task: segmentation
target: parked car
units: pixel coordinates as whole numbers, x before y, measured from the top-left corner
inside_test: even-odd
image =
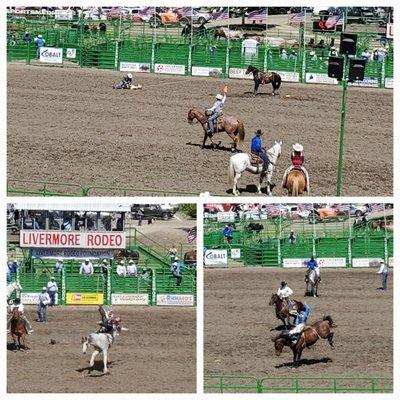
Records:
[[[139,215],[139,210],[141,210],[143,214],[143,218],[153,218],[167,220],[171,219],[174,216],[175,212],[173,209],[166,209],[157,204],[158,205],[152,204],[134,204],[131,208],[132,217],[137,219]]]
[[[348,219],[348,212],[344,211],[340,211],[333,207],[328,205],[324,206],[313,207],[315,208],[309,213],[308,219],[310,224],[314,224],[319,222],[330,221],[343,221]]]
[[[365,215],[369,210],[368,206],[364,205],[350,204],[350,216],[360,217]]]
[[[193,23],[203,24],[211,20],[212,18],[211,14],[206,12],[202,12],[195,9],[193,9],[193,11],[192,16],[187,16],[179,17],[179,21],[182,22],[189,22],[193,19]]]

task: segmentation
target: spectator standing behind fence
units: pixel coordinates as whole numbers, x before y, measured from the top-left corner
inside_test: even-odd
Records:
[[[280,58],[283,60],[287,60],[287,53],[285,49],[281,49]]]
[[[295,61],[297,60],[297,56],[298,56],[296,51],[294,50],[292,50],[290,55],[289,58],[290,60]]]
[[[176,285],[179,286],[181,285],[182,277],[180,273],[180,267],[179,258],[177,257],[175,257],[175,259],[171,266],[171,271],[172,275],[176,280]]]
[[[119,261],[116,268],[116,272],[118,276],[122,276],[125,277],[127,272],[126,268],[124,264],[124,261]]]
[[[37,57],[38,59],[40,55],[40,51],[41,47],[44,47],[46,43],[41,34],[39,34],[36,38],[35,36],[34,42],[36,45],[38,49],[37,50]]]
[[[388,270],[387,266],[384,261],[385,260],[381,260],[380,263],[380,268],[378,272],[377,273],[381,275],[381,286],[379,289],[387,291],[387,286]]]
[[[41,293],[39,294],[38,301],[37,306],[38,304],[37,314],[38,312],[38,318],[37,322],[47,322],[47,307],[51,302],[51,300],[47,292],[47,288],[43,286]]]
[[[81,264],[81,265],[79,273],[82,274],[86,275],[84,276],[89,276],[93,275],[94,271],[92,263],[90,262],[88,258]]]
[[[23,37],[23,42],[27,44],[31,42],[32,42],[32,38],[29,32],[27,31],[26,31]]]
[[[227,224],[223,230],[223,235],[229,244],[232,241],[233,237],[233,229],[231,225],[229,223],[228,226]]]
[[[291,230],[289,235],[288,242],[289,240],[289,244],[295,244],[296,242],[296,237],[293,230]]]
[[[169,252],[170,258],[170,262],[173,263],[177,254],[177,247],[176,249],[175,245],[172,245],[170,249],[168,250]]]
[[[129,276],[136,277],[137,275],[137,267],[134,261],[133,260],[129,260],[129,262],[127,266],[126,271]]]
[[[110,266],[107,260],[108,259],[103,259],[101,264],[99,265],[101,274],[102,274],[104,280],[106,278],[108,270],[109,270]]]
[[[369,61],[371,59],[371,55],[369,51],[367,50],[369,49],[365,49],[361,54],[361,58],[367,60],[365,61]]]
[[[52,276],[47,284],[47,292],[50,298],[51,302],[49,305],[53,307],[54,306],[56,305],[56,296],[58,292],[58,287],[54,276]]]
[[[12,262],[14,263],[9,264],[8,267],[7,280],[8,278],[10,282],[14,279],[16,274],[19,267],[18,259],[17,261],[16,259]]]
[[[64,263],[62,258],[59,258],[56,263],[55,267],[55,271],[56,273],[61,274],[64,268]]]

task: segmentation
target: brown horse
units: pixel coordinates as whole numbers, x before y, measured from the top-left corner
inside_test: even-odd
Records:
[[[297,169],[290,171],[287,177],[286,186],[286,187],[288,191],[288,196],[298,196],[303,194],[306,190],[306,182],[304,174],[301,170],[295,170]]]
[[[190,250],[184,254],[184,263],[187,265],[192,265],[196,264],[197,260],[197,251],[195,250]]]
[[[253,73],[254,87],[254,91],[253,93],[255,97],[256,95],[260,84],[266,84],[271,83],[273,88],[272,94],[273,96],[277,94],[275,91],[280,88],[281,82],[281,76],[274,72],[267,72],[269,71],[262,72],[255,67],[250,64],[246,71],[246,75],[247,74]]]
[[[237,149],[237,144],[242,145],[245,135],[244,125],[242,121],[236,118],[232,117],[218,117],[216,125],[216,132],[226,132],[233,141],[232,146],[233,151]],[[208,127],[208,118],[205,113],[195,109],[191,108],[188,113],[188,123],[192,124],[195,119],[200,122],[203,128],[204,134],[203,142],[202,147],[204,148],[208,136],[213,146],[214,147],[218,147],[221,142],[215,143],[212,138],[213,133],[207,133]]]
[[[315,322],[309,326],[306,327],[301,334],[298,340],[294,343],[287,333],[289,332],[282,332],[276,337],[271,339],[275,344],[275,355],[280,356],[284,347],[286,346],[290,347],[293,353],[293,367],[299,367],[301,355],[304,349],[313,345],[317,342],[319,338],[324,339],[328,339],[328,342],[332,349],[334,348],[333,339],[334,333],[330,331],[334,326],[333,320],[330,316],[326,316],[322,320]]]
[[[114,250],[114,258],[118,259],[123,258],[129,258],[133,260],[133,261],[137,263],[139,260],[140,256],[139,252],[135,250],[125,249]]]
[[[290,320],[289,307],[288,302],[281,299],[278,295],[274,293],[271,297],[269,304],[270,306],[275,305],[275,311],[277,319],[281,320],[287,330],[290,325],[291,327]],[[294,309],[298,312],[303,307],[302,303],[295,300],[292,300],[294,304]]]
[[[11,327],[10,331],[14,342],[15,349],[23,351],[30,349],[26,344],[26,332],[25,325],[20,312],[17,308],[14,308],[12,312],[11,323]]]

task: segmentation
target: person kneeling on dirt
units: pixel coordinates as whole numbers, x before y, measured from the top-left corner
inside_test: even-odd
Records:
[[[290,171],[297,169],[302,171],[304,175],[306,182],[306,190],[309,194],[310,191],[309,186],[309,176],[307,171],[304,166],[305,159],[304,158],[303,146],[299,143],[295,143],[292,147],[291,160],[291,164],[286,170],[282,182],[282,188],[286,188],[287,181],[287,177]]]
[[[24,307],[19,298],[16,298],[10,308],[10,312],[12,313],[13,309],[17,308],[23,321],[24,321],[24,326],[27,334],[32,334],[34,331],[31,326],[31,325],[28,320],[24,314]],[[7,321],[7,333],[9,333],[10,332],[11,318]]]
[[[304,304],[294,321],[295,327],[288,332],[288,336],[292,341],[294,345],[300,337],[302,332],[306,327],[306,322],[310,314],[311,310],[311,306]]]
[[[289,297],[293,294],[293,290],[289,287],[285,281],[282,281],[280,286],[277,291],[277,295],[281,298],[280,299],[286,302],[288,306],[290,316],[291,315],[297,315],[297,313],[295,309],[294,308],[294,303]]]
[[[311,272],[314,271],[316,272],[318,278],[318,282],[322,281],[321,280],[320,274],[320,270],[317,262],[314,258],[312,255],[310,259],[307,263],[307,269],[305,277],[306,282]]]

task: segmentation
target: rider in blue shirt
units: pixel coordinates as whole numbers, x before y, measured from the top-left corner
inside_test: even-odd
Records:
[[[321,281],[319,267],[317,262],[312,255],[310,259],[307,263],[307,268],[306,277],[308,277],[311,272],[312,271],[316,271],[319,281]]]
[[[289,336],[292,340],[295,343],[299,338],[302,332],[306,327],[306,322],[310,314],[311,310],[311,306],[304,303],[298,314],[296,317],[294,322],[295,326],[292,330],[289,331]]]
[[[228,243],[232,240],[233,236],[233,227],[232,229],[231,225],[226,225],[223,231],[223,236],[227,239]]]
[[[251,152],[259,157],[263,160],[263,164],[262,175],[263,173],[264,175],[268,168],[269,162],[269,160],[267,154],[265,150],[262,146],[262,140],[261,135],[262,137],[263,133],[260,128],[258,129],[255,134],[256,135],[252,138],[251,145]]]

